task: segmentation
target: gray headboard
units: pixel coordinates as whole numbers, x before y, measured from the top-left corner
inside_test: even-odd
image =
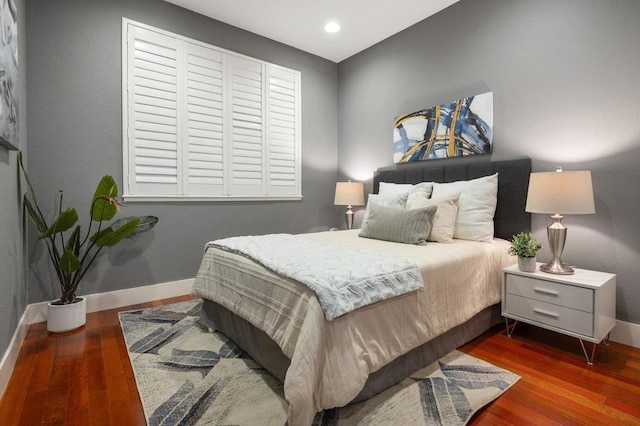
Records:
[[[480,160],[470,157],[448,159],[432,160],[402,164],[378,169],[374,175],[374,193],[378,192],[380,182],[407,183],[415,184],[421,182],[430,181],[443,183],[463,180],[467,180],[498,173],[498,198],[494,222],[494,236],[511,241],[512,236],[523,231],[529,232],[531,227],[531,215],[525,209],[529,178],[531,171],[531,160],[527,158],[500,161]]]

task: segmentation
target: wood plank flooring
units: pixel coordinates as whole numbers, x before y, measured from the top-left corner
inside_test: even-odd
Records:
[[[512,338],[506,337],[503,327],[496,327],[459,349],[517,374],[523,378],[498,399],[477,413],[471,421],[471,425],[572,425],[577,424],[640,425],[640,350],[613,342],[607,347],[599,346],[596,352],[596,365],[586,365],[578,340],[520,323]],[[12,377],[0,403],[0,425],[145,425],[145,419],[116,312],[189,300],[190,295],[128,307],[88,314],[86,326],[80,330],[58,335],[48,334],[45,323],[32,324],[25,339]]]

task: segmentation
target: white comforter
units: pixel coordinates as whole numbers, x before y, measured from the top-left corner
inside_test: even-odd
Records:
[[[217,247],[244,255],[281,275],[295,280],[305,285],[315,292],[328,320],[332,320],[361,307],[407,293],[423,287],[423,281],[417,265],[403,257],[366,250],[323,241],[311,240],[302,236],[286,234],[268,234],[270,235],[235,237],[209,242],[206,247]]]
[[[304,234],[305,238],[339,243],[402,256],[418,263],[425,286],[417,291],[364,307],[331,321],[327,321],[316,296],[311,290],[290,279],[284,278],[241,256],[220,250],[208,249],[194,284],[193,293],[221,304],[268,334],[291,360],[284,382],[285,397],[289,403],[289,425],[309,425],[317,411],[345,405],[359,394],[369,375],[399,356],[468,320],[483,309],[500,301],[501,270],[516,260],[507,254],[508,242],[496,239],[491,243],[456,240],[451,244],[430,243],[425,246],[408,245],[357,237],[358,230],[345,231]]]

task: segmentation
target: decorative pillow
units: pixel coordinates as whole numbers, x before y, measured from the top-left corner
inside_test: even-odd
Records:
[[[384,195],[404,193],[408,194],[407,202],[410,202],[416,196],[420,197],[423,196],[428,198],[432,195],[433,182],[424,182],[413,185],[414,184],[403,184],[380,182],[379,187],[379,194]]]
[[[477,241],[492,242],[494,229],[493,219],[497,202],[498,174],[465,181],[460,181],[449,183],[434,183],[432,197],[459,196],[457,217],[454,234],[454,238]]]
[[[430,206],[437,206],[430,235],[427,240],[436,242],[447,243],[451,242],[454,234],[458,208],[458,196],[444,196],[431,198],[419,197],[415,197],[411,203],[407,202],[406,209],[422,208]]]
[[[425,245],[427,238],[431,231],[433,217],[437,208],[436,206],[408,210],[403,208],[389,207],[374,204],[370,206],[368,220],[364,224],[358,236],[362,237],[403,243],[412,244]]]
[[[363,219],[361,227],[364,227],[369,215],[370,207],[372,205],[380,205],[388,207],[395,207],[404,209],[405,207],[408,196],[408,193],[396,193],[394,194],[383,195],[381,194],[369,194],[368,199],[367,205]]]

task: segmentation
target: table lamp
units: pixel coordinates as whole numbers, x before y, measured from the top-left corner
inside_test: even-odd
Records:
[[[335,192],[334,205],[344,205],[348,206],[345,215],[346,219],[347,229],[352,229],[353,223],[353,215],[352,206],[360,206],[364,205],[364,187],[363,183],[352,182],[337,182]]]
[[[531,173],[525,211],[532,213],[541,213],[552,214],[553,223],[547,227],[548,244],[554,258],[548,263],[539,267],[541,271],[556,274],[573,274],[573,268],[560,260],[565,245],[567,229],[561,222],[563,218],[562,214],[594,214],[595,210],[591,176],[591,171],[563,171],[559,168],[554,172]]]

